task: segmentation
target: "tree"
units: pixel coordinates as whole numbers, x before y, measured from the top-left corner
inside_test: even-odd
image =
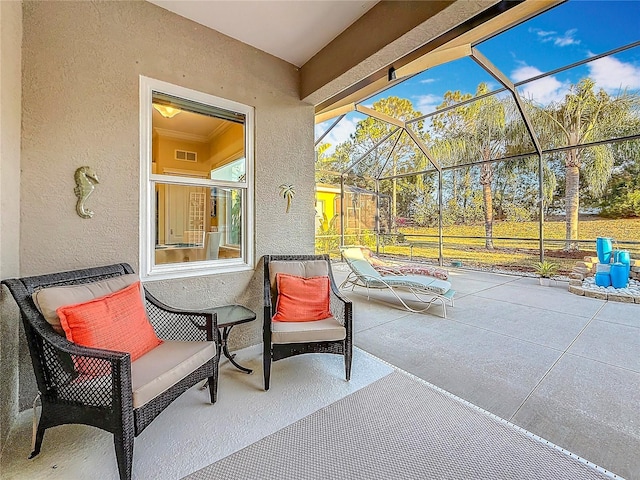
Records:
[[[504,154],[506,137],[506,116],[504,103],[495,96],[489,96],[459,107],[434,117],[434,128],[437,138],[433,144],[434,155],[445,164],[452,165],[480,162],[480,169],[478,180],[481,185],[484,211],[485,245],[486,249],[493,249],[493,223],[494,215],[492,185],[494,178],[494,165],[489,161],[498,158]],[[470,94],[463,95],[459,91],[453,92],[445,93],[445,101],[437,108],[442,108],[472,98]],[[482,83],[477,86],[475,97],[489,93],[488,84]]]
[[[374,187],[373,179],[424,170],[427,168],[427,160],[407,133],[399,132],[380,145],[363,158],[363,155],[370,150],[397,127],[388,123],[368,116],[358,123],[349,143],[352,162],[361,158],[360,162],[352,167],[354,173],[368,180],[368,184],[360,185],[373,191]],[[380,184],[380,193],[388,195],[391,200],[390,210],[394,219],[402,212],[406,215],[417,191],[423,187],[422,176],[394,179]],[[420,112],[415,110],[409,100],[391,96],[374,102],[373,109],[404,122],[421,116]],[[419,121],[412,124],[414,130],[424,141],[424,135],[422,131],[423,122]]]
[[[580,182],[582,173],[591,194],[596,198],[602,195],[611,176],[614,159],[614,150],[609,144],[586,147],[580,146],[591,142],[615,138],[621,134],[625,125],[633,121],[633,108],[637,103],[638,97],[622,92],[613,98],[603,90],[594,91],[595,84],[593,80],[585,78],[576,85],[572,85],[562,101],[553,103],[545,107],[536,106],[528,102],[536,132],[544,148],[549,148],[569,146],[575,147],[563,152],[565,172],[566,250],[577,250],[579,245],[573,241],[578,239],[578,218],[580,202]]]
[[[640,140],[633,140],[613,145],[615,163],[611,180],[599,205],[601,209],[601,215],[608,217],[617,218],[640,217]],[[640,131],[640,120],[636,126],[635,131]]]
[[[339,183],[340,175],[349,165],[353,147],[351,143],[348,141],[337,146],[332,154],[326,154],[332,144],[326,143],[318,145],[316,149],[315,174],[316,183],[325,183],[332,184]]]
[[[316,150],[316,182],[335,184],[340,182],[341,173],[346,173],[345,181],[349,184],[374,191],[376,178],[392,176],[399,174],[425,170],[428,162],[413,140],[401,130],[386,141],[374,148],[380,141],[398,127],[368,116],[357,123],[355,131],[348,140],[338,145],[332,153],[327,153],[331,145],[325,143],[318,146]],[[400,211],[407,216],[416,195],[424,188],[423,175],[406,178],[394,178],[385,182],[380,182],[381,199],[390,199],[389,208],[393,214],[393,224]],[[406,121],[420,117],[421,113],[415,110],[409,100],[396,97],[390,97],[374,102],[373,109],[399,120]],[[422,120],[412,124],[412,128],[425,142]]]

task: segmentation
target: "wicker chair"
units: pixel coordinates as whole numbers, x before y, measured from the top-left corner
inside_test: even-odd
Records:
[[[147,315],[160,339],[187,341],[215,341],[215,356],[152,399],[135,408],[132,390],[132,371],[130,354],[86,347],[67,341],[65,337],[55,332],[35,305],[32,294],[42,288],[84,284],[133,273],[132,267],[125,263],[107,266],[18,279],[4,280],[20,309],[42,405],[42,411],[37,430],[32,458],[39,453],[46,429],[63,424],[84,424],[94,426],[113,433],[120,480],[131,479],[134,440],[171,402],[196,383],[208,379],[210,402],[216,402],[219,350],[217,343],[217,320],[215,314],[196,313],[177,310],[163,304],[145,291]],[[98,373],[88,379],[75,369],[79,359]]]
[[[346,381],[350,380],[352,357],[352,303],[339,292],[334,280],[328,255],[285,255],[281,256],[264,256],[264,317],[263,336],[264,388],[268,391],[270,384],[271,362],[305,353],[328,353],[344,355]],[[277,302],[277,291],[275,281],[275,276],[277,272],[288,273],[307,277],[319,275],[328,275],[330,280],[330,307],[333,318],[314,322],[272,322]],[[290,342],[286,337],[294,333],[293,339],[301,340]]]

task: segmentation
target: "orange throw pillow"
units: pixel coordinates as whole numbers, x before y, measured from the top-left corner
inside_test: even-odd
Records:
[[[272,321],[291,322],[313,321],[325,319],[331,317],[329,294],[329,276],[322,276],[306,278],[282,273],[277,273],[276,278],[278,297],[276,311]]]
[[[132,362],[162,343],[155,333],[148,319],[140,294],[141,285],[139,281],[116,292],[83,303],[61,307],[56,310],[62,327],[68,340],[83,346],[98,348],[130,353]],[[91,374],[97,374],[89,368],[81,362],[76,362],[76,366],[82,373]]]

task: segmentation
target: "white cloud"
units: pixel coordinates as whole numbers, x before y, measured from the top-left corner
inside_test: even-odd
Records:
[[[434,94],[427,94],[413,97],[416,110],[420,111],[423,115],[434,111],[438,105],[442,103],[442,97]]]
[[[597,86],[609,92],[615,93],[622,88],[636,89],[640,88],[640,67],[629,63],[625,63],[613,57],[603,57],[588,64],[589,72],[589,76],[593,79]]]
[[[538,37],[541,42],[545,43],[552,42],[556,46],[563,47],[573,45],[577,45],[582,42],[574,37],[577,32],[576,28],[565,31],[565,33],[561,35],[554,31],[547,31],[539,29],[534,28],[530,28],[529,31],[531,33],[535,33]]]
[[[551,36],[557,34],[557,32],[555,31],[546,31],[539,29],[533,28],[529,28],[529,32],[537,34],[539,37],[543,38]]]
[[[356,126],[359,120],[360,119],[350,119],[345,117],[337,124],[331,130],[322,140],[320,144],[327,143],[331,145],[327,151],[327,154],[332,154],[337,146],[338,145],[348,140],[350,135],[355,132]],[[316,139],[321,135],[331,126],[335,119],[330,120],[322,123],[315,126]]]
[[[511,78],[517,82],[523,81],[538,75],[544,73],[535,67],[530,66],[526,65],[522,65],[515,70],[511,74]]]
[[[547,105],[552,102],[557,102],[563,99],[569,88],[571,82],[561,82],[553,76],[548,76],[526,84],[519,88],[519,91],[523,97],[530,99],[539,104],[543,105]],[[517,82],[523,81],[541,74],[540,70],[533,66],[523,65],[512,72],[511,77]]]
[[[562,47],[572,45],[576,45],[580,44],[580,40],[573,38],[577,31],[577,29],[572,29],[565,32],[564,36],[559,36],[554,38],[554,45]]]
[[[427,78],[419,81],[419,83],[423,84],[427,84],[435,82],[438,79],[432,78]]]

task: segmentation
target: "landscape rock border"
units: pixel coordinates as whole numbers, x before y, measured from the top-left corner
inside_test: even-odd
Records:
[[[627,303],[631,303],[640,304],[640,262],[632,259],[629,283],[626,289],[617,289],[613,287],[602,287],[595,284],[595,273],[598,262],[597,257],[585,257],[583,261],[577,262],[570,276],[569,283],[569,292],[580,296],[584,296],[597,299]]]

